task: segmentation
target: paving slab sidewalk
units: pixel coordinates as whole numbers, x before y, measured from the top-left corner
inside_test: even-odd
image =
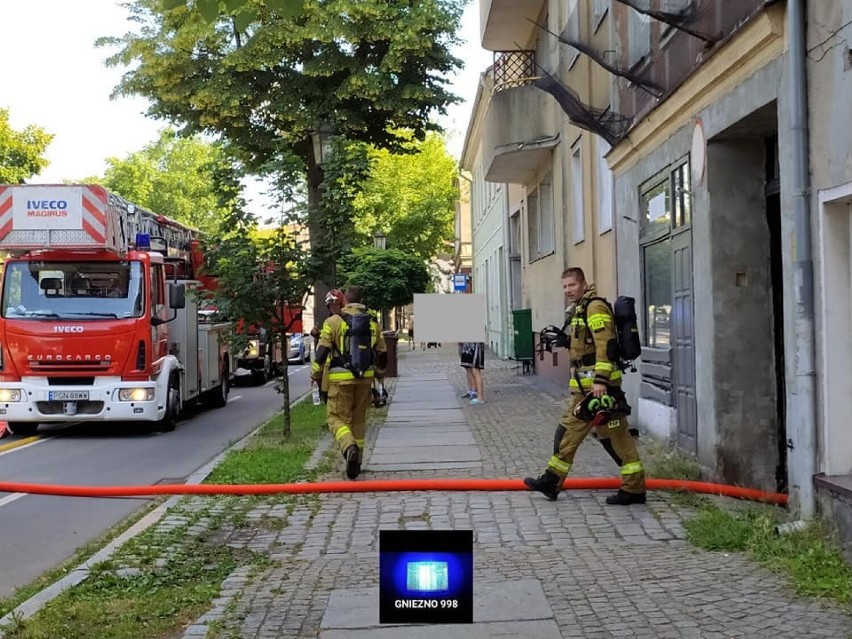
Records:
[[[422,637],[605,638],[852,637],[852,617],[839,606],[796,596],[783,577],[758,566],[743,555],[698,550],[687,544],[682,524],[686,511],[666,495],[652,493],[646,506],[615,507],[604,504],[605,491],[571,491],[554,503],[530,492],[430,492],[331,494],[282,514],[280,506],[257,506],[252,519],[282,518],[280,529],[272,534],[268,528],[233,530],[225,543],[268,553],[275,563],[255,578],[240,570],[223,583],[223,597],[185,633],[185,637],[205,636],[210,622],[217,621],[223,636],[262,639],[289,637],[415,639]],[[514,363],[488,358],[485,373],[486,404],[472,405],[459,398],[466,386],[453,346],[440,349],[400,351],[399,371],[382,426],[369,428],[363,479],[455,477],[512,478],[541,473],[565,399],[549,385],[521,373]],[[475,624],[450,626],[395,626],[378,624],[378,536],[381,529],[470,529],[474,530]],[[618,475],[615,467],[597,443],[590,440],[581,447],[572,474],[594,476]]]

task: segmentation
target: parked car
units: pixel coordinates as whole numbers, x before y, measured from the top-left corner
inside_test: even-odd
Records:
[[[288,357],[288,362],[295,364],[302,364],[310,358],[310,336],[300,333],[289,336]]]
[[[252,334],[244,349],[236,354],[236,366],[234,374],[236,380],[250,380],[256,384],[262,384],[280,373],[280,366],[281,362],[280,355],[281,350],[280,345],[276,345],[274,341],[270,343],[273,336],[262,328],[256,333]]]

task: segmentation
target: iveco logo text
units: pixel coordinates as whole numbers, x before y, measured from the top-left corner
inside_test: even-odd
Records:
[[[27,217],[68,217],[68,203],[64,200],[27,200]]]
[[[80,333],[84,332],[84,326],[54,326],[54,333]]]
[[[111,355],[60,355],[31,355],[31,354],[26,356],[28,361],[107,361],[111,361]]]

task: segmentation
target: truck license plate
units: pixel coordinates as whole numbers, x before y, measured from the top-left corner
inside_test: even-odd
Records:
[[[89,400],[89,391],[49,391],[49,401],[70,401]]]

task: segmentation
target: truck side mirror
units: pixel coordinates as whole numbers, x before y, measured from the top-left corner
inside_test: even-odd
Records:
[[[184,309],[186,305],[185,296],[185,284],[169,284],[169,303],[172,310],[172,316],[165,320],[158,317],[151,317],[151,325],[156,326],[173,321],[177,316],[178,309]]]
[[[186,305],[185,298],[185,284],[169,284],[169,301],[171,309],[184,309]]]

